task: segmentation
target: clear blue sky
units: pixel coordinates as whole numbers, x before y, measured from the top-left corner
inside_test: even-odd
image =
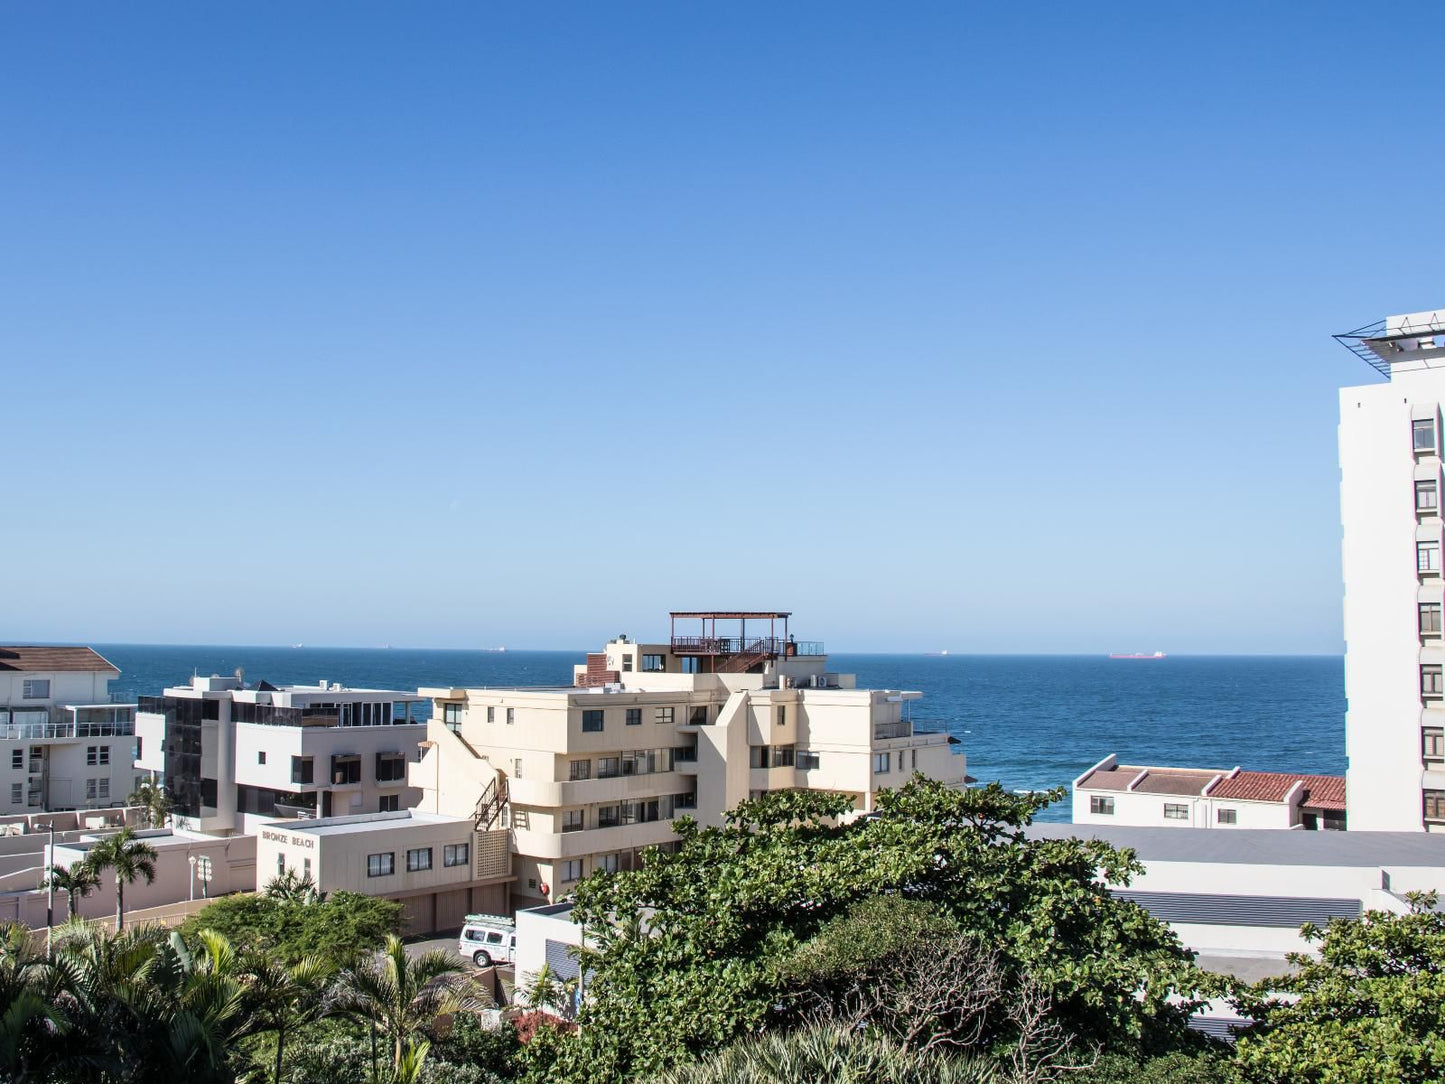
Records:
[[[796,633],[839,650],[1333,652],[1341,649],[1336,387],[1376,378],[1327,336],[1381,316],[1445,304],[1440,255],[1442,82],[1427,46],[1445,27],[1440,5],[1082,4],[60,4],[14,0],[0,7],[0,363],[8,483],[0,639],[583,648],[614,632],[663,634],[668,608],[792,608]]]

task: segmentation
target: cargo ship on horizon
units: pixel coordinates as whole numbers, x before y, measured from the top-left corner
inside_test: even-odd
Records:
[[[1108,657],[1115,660],[1150,660],[1163,659],[1167,657],[1164,652],[1157,651],[1152,653],[1120,653],[1110,654]]]

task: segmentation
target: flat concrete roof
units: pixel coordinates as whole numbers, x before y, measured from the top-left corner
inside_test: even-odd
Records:
[[[1141,860],[1235,864],[1366,867],[1387,866],[1419,866],[1445,869],[1445,835],[1411,832],[1382,832],[1150,827],[1041,823],[1025,829],[1029,839],[1094,838],[1134,850]]]
[[[413,810],[396,811],[312,819],[288,819],[265,823],[263,827],[322,835],[333,835],[359,833],[385,830],[389,828],[420,824],[471,824],[470,818],[445,816]]]

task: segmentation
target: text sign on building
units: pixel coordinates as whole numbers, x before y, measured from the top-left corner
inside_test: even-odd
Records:
[[[306,849],[314,849],[315,839],[310,836],[263,830],[259,833],[263,839]]]

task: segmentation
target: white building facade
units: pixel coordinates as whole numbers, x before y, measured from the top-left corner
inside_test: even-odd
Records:
[[[962,786],[967,764],[946,734],[916,726],[910,714],[919,692],[857,689],[851,675],[830,673],[820,645],[798,643],[774,631],[784,613],[674,614],[674,620],[704,620],[704,636],[673,636],[667,643],[639,644],[620,636],[577,668],[574,686],[559,688],[421,689],[436,705],[422,757],[412,767],[411,782],[423,791],[421,810],[475,818],[481,827],[511,827],[516,855],[515,905],[532,906],[566,896],[577,882],[594,872],[633,868],[642,849],[675,842],[671,821],[686,814],[712,826],[741,801],[774,789],[809,789],[847,793],[860,814],[871,810],[878,790],[903,785],[915,771]],[[774,625],[767,634],[716,635],[716,621]]]
[[[421,793],[407,783],[407,760],[416,758],[419,744],[426,736],[429,704],[417,694],[392,690],[347,689],[332,683],[276,687],[263,682],[247,686],[240,677],[195,677],[189,685],[167,688],[161,697],[139,697],[136,766],[162,781],[176,800],[175,816],[202,831],[223,834],[256,832],[261,825],[285,817],[329,817],[404,810],[415,805]]]
[[[89,647],[0,646],[0,815],[31,813],[44,810],[100,809],[120,804],[133,789],[137,774],[133,766],[135,705],[113,703],[108,684],[120,674],[117,668]]]
[[[1445,402],[1445,310],[1396,316],[1337,338],[1388,378],[1387,382],[1341,389],[1339,439],[1343,533],[1347,773],[1351,830],[1445,832],[1445,646],[1442,642],[1442,605],[1445,601],[1442,567],[1441,473],[1443,444],[1441,404]]]

